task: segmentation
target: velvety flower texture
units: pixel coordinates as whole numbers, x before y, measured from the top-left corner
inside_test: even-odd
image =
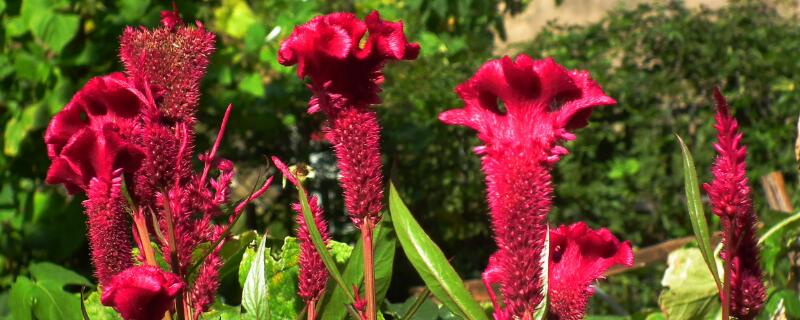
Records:
[[[714,93],[717,104],[716,122],[715,127],[718,132],[717,142],[713,145],[718,154],[712,167],[713,181],[703,185],[708,194],[714,214],[720,217],[723,233],[722,241],[726,249],[720,254],[726,264],[731,264],[731,315],[741,320],[754,319],[763,307],[766,296],[762,272],[759,262],[759,252],[755,235],[757,220],[753,207],[746,172],[746,148],[741,143],[743,134],[738,132],[738,124],[731,114],[727,102],[717,88]]]
[[[344,191],[345,205],[351,218],[360,229],[365,221],[374,224],[379,221],[383,198],[383,176],[379,150],[380,130],[376,114],[369,106],[380,102],[378,95],[384,78],[381,69],[388,60],[414,60],[419,52],[419,46],[406,40],[401,22],[389,22],[381,20],[377,12],[371,12],[363,22],[350,13],[337,13],[316,17],[307,23],[296,27],[290,37],[281,44],[278,60],[282,64],[288,66],[297,64],[297,74],[301,79],[310,78],[310,88],[314,95],[309,104],[308,113],[314,113],[321,110],[328,116],[326,138],[333,144],[341,176],[341,185]],[[362,48],[359,43],[367,32],[368,36]]]
[[[328,280],[328,274],[321,257],[315,248],[311,239],[308,227],[305,222],[300,203],[294,203],[291,208],[296,212],[297,232],[297,237],[300,245],[298,287],[298,295],[306,302],[316,301],[320,299]],[[324,213],[318,204],[318,199],[313,196],[308,199],[309,207],[314,219],[315,224],[321,235],[326,245],[330,238]],[[272,157],[273,162],[286,178],[295,185],[299,187],[299,182],[286,165],[281,160],[276,157]]]
[[[132,245],[129,238],[121,235],[127,235],[130,229],[129,216],[125,209],[125,200],[121,193],[122,175],[134,173],[139,167],[145,155],[140,148],[127,141],[137,127],[138,114],[146,106],[146,100],[120,72],[110,75],[91,79],[51,121],[45,133],[45,142],[52,162],[45,181],[50,184],[63,184],[70,193],[84,191],[88,198],[83,204],[86,210],[89,242],[96,276],[102,286],[117,274],[133,264],[130,255]]]
[[[164,315],[173,305],[174,300],[184,285],[179,277],[173,274],[152,266],[139,266],[130,268],[115,276],[107,286],[103,287],[101,302],[105,305],[113,307],[125,320],[156,320],[163,319]]]
[[[583,221],[568,226],[564,225],[550,231],[550,239],[548,293],[549,306],[548,311],[548,319],[567,320],[578,320],[583,318],[588,300],[593,295],[594,290],[591,286],[592,282],[603,277],[606,270],[615,265],[632,266],[634,261],[633,253],[629,241],[621,242],[607,229],[591,230]]]
[[[474,149],[482,158],[482,166],[487,182],[487,196],[498,250],[495,254],[498,270],[497,274],[508,314],[519,318],[532,313],[542,298],[542,291],[540,258],[544,243],[552,195],[551,168],[567,151],[560,143],[576,138],[570,131],[585,126],[594,107],[615,104],[590,77],[588,72],[567,70],[550,59],[534,60],[523,54],[513,60],[508,57],[490,61],[483,65],[472,78],[457,87],[456,92],[464,102],[465,107],[444,112],[438,118],[446,124],[465,126],[476,130],[483,145]]]

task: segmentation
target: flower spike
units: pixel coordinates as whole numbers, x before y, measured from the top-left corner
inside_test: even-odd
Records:
[[[489,282],[499,282],[506,307],[495,314],[510,318],[531,317],[542,298],[541,268],[540,261],[547,230],[547,217],[552,201],[552,184],[550,172],[553,165],[568,152],[560,143],[576,139],[571,131],[587,125],[589,116],[595,107],[611,105],[616,102],[606,95],[585,71],[571,71],[555,63],[552,59],[534,60],[522,54],[513,60],[508,57],[488,62],[481,67],[472,78],[457,87],[456,92],[464,102],[464,108],[445,111],[438,116],[445,124],[465,126],[477,131],[482,144],[474,150],[482,159],[482,169],[486,175],[487,193],[495,239],[498,249],[486,274],[490,276]]]
[[[743,134],[738,131],[738,123],[731,113],[728,104],[717,87],[714,92],[717,109],[715,117],[715,127],[718,132],[717,141],[713,146],[718,154],[712,166],[713,181],[702,185],[708,194],[714,214],[720,217],[723,233],[722,242],[724,246],[721,256],[730,274],[729,290],[724,290],[721,299],[726,301],[725,293],[730,291],[730,315],[739,319],[746,320],[755,318],[763,307],[766,297],[766,290],[762,281],[763,275],[759,262],[759,253],[755,235],[757,219],[753,206],[746,174],[746,149],[741,143]]]

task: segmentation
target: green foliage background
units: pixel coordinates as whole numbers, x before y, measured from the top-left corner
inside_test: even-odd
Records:
[[[595,111],[589,127],[577,132],[578,140],[567,145],[572,153],[559,163],[556,173],[556,205],[550,220],[555,224],[585,220],[594,227],[605,226],[639,248],[691,233],[683,195],[679,150],[672,133],[680,133],[693,150],[701,180],[707,181],[712,154],[712,87],[718,84],[727,95],[746,135],[751,181],[774,169],[784,172],[792,192],[797,181],[793,151],[798,105],[800,26],[795,19],[762,2],[737,1],[719,10],[688,10],[679,2],[615,10],[598,23],[577,27],[550,25],[531,42],[512,49],[538,57],[550,56],[569,68],[587,69],[619,105]],[[176,1],[185,19],[201,21],[218,35],[217,50],[203,85],[198,142],[199,151],[208,147],[226,105],[233,102],[235,110],[220,154],[237,163],[239,196],[246,194],[256,178],[268,173],[264,155],[277,155],[290,162],[309,162],[319,173],[309,187],[321,198],[338,240],[354,240],[354,232],[343,211],[329,146],[309,139],[319,131],[321,118],[304,114],[309,93],[291,69],[277,65],[276,54],[280,41],[290,33],[293,26],[324,12],[353,11],[361,16],[377,8],[385,19],[403,19],[410,37],[424,48],[418,61],[390,64],[379,114],[384,127],[383,140],[386,167],[413,213],[465,278],[477,278],[493,250],[478,158],[470,150],[478,143],[471,131],[442,125],[435,118],[441,110],[461,106],[452,89],[494,54],[494,35],[503,35],[500,6],[509,13],[522,9],[527,1],[405,0],[300,1],[288,0],[224,0],[202,2]],[[36,261],[51,261],[90,275],[80,197],[67,197],[62,189],[42,185],[49,161],[41,138],[47,122],[89,78],[122,69],[117,57],[117,39],[126,25],[155,26],[167,3],[147,0],[96,1],[92,0],[0,0],[0,145],[0,292],[6,291],[17,275],[30,273],[27,266]],[[629,311],[655,306],[662,265],[613,278],[602,287]],[[293,194],[276,189],[250,210],[241,228],[267,229],[278,240],[291,233],[294,218],[287,205]],[[403,260],[399,258],[389,299],[405,299],[407,286],[420,280]],[[231,275],[222,293],[236,301],[237,281]],[[757,204],[763,208],[760,188],[754,184]],[[0,293],[0,315],[3,310],[6,293]],[[597,303],[593,307],[603,311],[606,305]]]

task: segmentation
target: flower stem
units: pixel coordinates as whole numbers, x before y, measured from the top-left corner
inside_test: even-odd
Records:
[[[147,265],[153,266],[157,266],[157,263],[155,259],[154,252],[147,227],[146,220],[143,212],[140,210],[132,216],[137,230],[140,241],[142,247],[140,248],[144,253]]]
[[[307,303],[307,320],[315,320],[316,316],[315,312],[316,306],[316,304],[314,300],[312,300]]]
[[[168,192],[163,188],[161,193],[165,196],[164,215],[168,230],[168,244],[170,248],[170,259],[172,272],[177,275],[182,277],[180,270],[175,233],[170,200]],[[182,292],[176,296],[176,316],[178,320],[185,320],[185,305]]]
[[[369,219],[364,219],[364,223],[361,229],[364,256],[364,270],[365,292],[367,303],[367,320],[376,320],[376,302],[374,276],[374,264],[372,239],[373,233],[373,227]]]
[[[722,320],[730,320],[730,309],[731,287],[731,266],[733,262],[732,256],[733,256],[732,236],[733,218],[728,217],[728,224],[727,228],[724,228],[725,236],[724,248],[723,249],[726,255],[726,261],[724,261],[724,272],[723,287],[724,289],[722,305]]]

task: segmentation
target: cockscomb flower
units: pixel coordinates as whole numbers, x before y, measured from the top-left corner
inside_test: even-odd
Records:
[[[91,79],[50,122],[45,133],[45,142],[52,162],[45,181],[50,184],[63,184],[70,193],[85,192],[88,199],[83,202],[87,214],[88,236],[96,275],[101,285],[107,283],[111,277],[132,265],[130,253],[132,245],[127,235],[130,228],[129,216],[121,189],[123,174],[131,174],[139,168],[144,155],[141,149],[128,141],[136,129],[140,111],[146,107],[146,100],[120,72],[110,75]]]
[[[328,117],[326,138],[333,144],[338,163],[347,211],[356,226],[361,228],[365,221],[373,225],[378,222],[383,199],[383,182],[380,154],[380,129],[376,114],[369,106],[380,102],[378,95],[383,79],[382,68],[388,60],[414,60],[419,52],[419,46],[406,40],[401,22],[389,22],[382,20],[377,12],[372,12],[362,21],[351,13],[337,13],[316,17],[306,24],[296,27],[288,39],[283,42],[279,51],[279,63],[288,66],[297,64],[297,75],[302,79],[309,78],[313,97],[310,102],[308,112],[313,113],[322,110]],[[368,32],[363,48],[359,45]]]
[[[128,269],[114,277],[109,284],[103,287],[101,302],[105,305],[113,307],[125,320],[154,320],[163,319],[164,315],[173,305],[175,298],[180,292],[184,285],[180,278],[176,275],[152,266],[136,266]]]
[[[105,76],[92,78],[81,90],[76,93],[68,104],[53,117],[46,130],[44,141],[47,146],[48,155],[52,162],[47,174],[46,182],[50,184],[63,184],[71,194],[87,190],[92,179],[96,178],[107,184],[112,180],[112,172],[116,169],[121,169],[123,173],[130,174],[138,169],[144,156],[142,149],[127,141],[136,129],[140,111],[146,107],[146,99],[122,73],[115,73]]]
[[[291,208],[296,212],[297,232],[297,237],[300,245],[299,266],[300,272],[298,278],[299,295],[306,303],[318,301],[323,292],[328,279],[328,274],[321,257],[314,247],[311,237],[302,212],[302,208],[300,203],[294,203]],[[309,208],[314,218],[314,222],[322,237],[322,240],[327,244],[330,238],[323,210],[319,207],[317,198],[313,196],[308,199]],[[276,157],[271,158],[276,167],[290,182],[296,186],[300,186],[298,180],[286,165],[281,160]]]
[[[532,314],[542,298],[542,291],[540,258],[547,228],[547,215],[551,207],[552,193],[551,168],[567,151],[560,143],[576,138],[570,131],[586,126],[593,108],[615,104],[590,77],[588,72],[567,70],[550,59],[534,60],[523,54],[513,60],[508,57],[490,61],[483,65],[472,78],[457,87],[456,92],[466,104],[464,108],[445,111],[438,118],[446,124],[465,126],[476,130],[483,145],[474,149],[482,158],[482,169],[486,175],[488,200],[495,240],[498,247],[496,254],[499,281],[507,311],[512,316],[521,318]]]
[[[708,194],[714,214],[720,217],[723,233],[722,241],[724,246],[721,256],[725,263],[730,265],[731,278],[730,315],[742,320],[753,319],[763,307],[766,296],[762,272],[759,262],[759,252],[755,236],[757,217],[753,209],[746,171],[746,148],[741,143],[743,135],[738,132],[738,124],[731,114],[727,102],[717,88],[714,92],[717,109],[715,117],[715,127],[718,132],[717,142],[713,145],[718,154],[712,167],[713,181],[703,185]],[[724,291],[721,299],[725,300]]]
[[[199,87],[211,55],[214,51],[215,38],[214,34],[206,31],[200,22],[196,22],[194,27],[185,26],[177,11],[162,11],[162,27],[150,30],[143,27],[137,28],[127,27],[121,38],[120,57],[129,76],[136,81],[147,81],[160,95],[159,107],[163,113],[163,117],[171,121],[193,122],[200,96]]]
[[[548,280],[548,318],[559,320],[578,320],[583,318],[589,298],[595,293],[591,285],[596,280],[602,278],[606,270],[615,265],[632,266],[634,261],[633,253],[629,241],[621,242],[607,229],[591,230],[583,221],[568,226],[564,225],[550,230],[549,275]]]

